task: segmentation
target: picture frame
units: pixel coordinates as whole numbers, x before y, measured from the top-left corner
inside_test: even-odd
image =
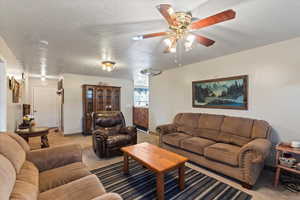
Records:
[[[222,78],[213,79],[197,81],[192,81],[192,106],[195,108],[210,108],[225,109],[229,109],[248,110],[248,75],[240,75],[242,76],[237,76]]]

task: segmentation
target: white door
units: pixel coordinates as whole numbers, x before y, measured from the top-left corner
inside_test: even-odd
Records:
[[[4,62],[1,61],[1,58],[0,60],[0,132],[5,132],[7,129],[7,92],[7,80],[5,66]]]
[[[34,87],[33,90],[33,111],[35,119],[36,124],[37,126],[58,127],[59,125],[59,120],[58,103],[59,99],[57,94],[56,93],[56,88],[38,87]]]

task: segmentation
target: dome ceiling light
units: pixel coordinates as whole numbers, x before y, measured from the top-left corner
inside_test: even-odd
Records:
[[[111,72],[112,71],[116,68],[115,67],[116,62],[112,61],[104,61],[100,64],[102,64],[102,69],[105,71]]]

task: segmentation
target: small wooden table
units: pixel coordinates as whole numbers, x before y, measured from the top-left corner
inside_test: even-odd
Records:
[[[129,156],[135,160],[139,162],[144,166],[156,173],[157,179],[156,184],[157,182],[157,196],[159,200],[164,200],[164,176],[166,172],[176,169],[178,169],[179,175],[179,186],[180,190],[184,190],[184,184],[185,174],[184,170],[185,166],[185,162],[189,160],[187,158],[177,154],[148,143],[141,143],[139,144],[121,148],[124,153],[124,167],[123,169],[125,174],[129,174],[129,161],[128,163]]]
[[[48,138],[47,136],[49,132],[49,128],[47,127],[36,127],[31,130],[27,129],[17,129],[16,132],[19,135],[23,138],[28,142],[30,137],[41,137],[41,148],[45,148],[49,147]]]
[[[281,169],[282,170],[286,170],[295,173],[300,174],[300,171],[295,169],[291,168],[281,165],[280,164],[279,159],[282,153],[292,153],[300,155],[300,148],[295,148],[291,147],[289,143],[281,143],[276,146],[276,163],[277,167],[276,172],[274,183],[274,187],[277,187],[279,182],[280,176]]]

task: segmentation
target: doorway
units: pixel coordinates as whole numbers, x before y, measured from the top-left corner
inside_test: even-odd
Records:
[[[48,127],[53,128],[59,127],[59,99],[56,93],[57,89],[56,88],[40,87],[33,87],[33,113],[37,126],[44,126]]]
[[[4,61],[0,59],[0,132],[4,132],[7,131],[7,84],[6,73],[6,69],[5,62]]]

